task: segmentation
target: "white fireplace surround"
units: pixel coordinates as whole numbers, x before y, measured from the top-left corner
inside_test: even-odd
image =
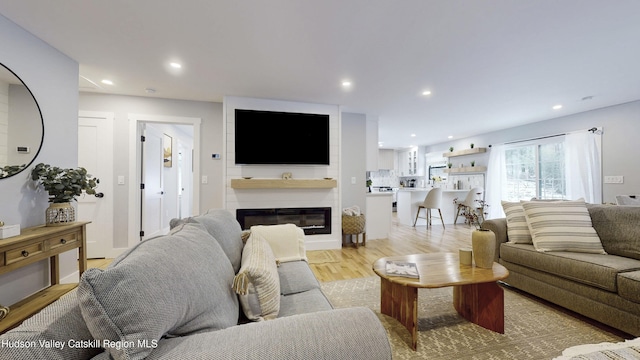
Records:
[[[225,155],[222,160],[225,161],[225,196],[224,200],[225,208],[235,214],[237,209],[331,207],[331,233],[306,236],[305,245],[308,250],[337,249],[341,248],[340,169],[340,107],[336,105],[315,104],[251,98],[227,96],[224,100],[225,132]],[[236,108],[244,109],[322,114],[327,114],[330,118],[330,165],[235,165],[235,112]],[[307,189],[289,189],[285,188],[261,189],[231,189],[231,180],[246,177],[280,179],[283,173],[291,173],[293,179],[316,179],[331,178],[339,180],[337,188]]]

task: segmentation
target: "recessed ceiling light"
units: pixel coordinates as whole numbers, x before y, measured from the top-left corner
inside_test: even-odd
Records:
[[[555,104],[552,108],[552,109],[557,110],[562,108],[562,105],[560,104],[556,105]]]
[[[452,139],[453,137],[454,136],[450,135],[449,134],[448,139]]]
[[[593,98],[593,96],[586,96],[581,99],[583,101],[592,100]]]
[[[350,87],[352,85],[351,81],[345,80],[346,81],[342,81],[342,86],[345,87]]]
[[[113,85],[113,82],[112,81],[107,79],[103,79],[101,82],[104,84],[111,85]]]
[[[145,88],[145,91],[150,94],[156,93],[156,89],[152,88]]]
[[[416,134],[412,134],[409,136],[413,137],[416,137]]]
[[[422,92],[422,95],[426,96],[431,95],[431,91],[430,90],[426,90]]]
[[[173,68],[179,69],[183,66],[180,64],[175,62],[171,62],[170,65]]]

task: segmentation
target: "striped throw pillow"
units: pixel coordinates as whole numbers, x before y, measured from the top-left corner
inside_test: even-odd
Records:
[[[603,248],[599,237],[592,225],[590,216],[584,201],[536,202],[521,202],[532,238],[534,246],[537,251],[566,251],[601,254],[606,254]]]
[[[269,320],[277,318],[280,307],[280,287],[279,276],[277,268],[276,260],[268,242],[261,236],[252,231],[242,251],[242,256],[241,267],[233,282],[233,289],[239,296],[239,300],[244,313],[248,319],[255,321]]]
[[[501,204],[506,215],[507,227],[508,242],[511,243],[532,244],[532,239],[521,202],[514,202],[502,201]]]

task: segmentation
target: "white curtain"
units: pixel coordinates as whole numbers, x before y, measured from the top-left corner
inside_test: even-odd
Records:
[[[506,198],[502,192],[503,188],[506,183],[505,145],[493,145],[491,148],[487,171],[486,191],[485,200],[489,206],[486,211],[488,212],[487,218],[501,218],[505,216],[501,203],[502,199]]]
[[[565,135],[565,162],[566,192],[567,198],[572,200],[580,198],[584,198],[586,202],[591,203],[598,204],[602,203],[602,198],[601,153],[600,147],[601,139],[598,131],[594,132],[588,131],[581,131]]]

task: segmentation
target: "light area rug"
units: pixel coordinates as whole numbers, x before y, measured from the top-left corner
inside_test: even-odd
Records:
[[[396,320],[380,313],[380,278],[375,276],[363,278],[322,283],[322,289],[335,308],[363,306],[371,309],[377,314],[387,333],[395,359],[551,359],[561,355],[564,349],[581,344],[623,341],[620,337],[591,325],[561,311],[505,288],[505,334],[499,334],[483,328],[470,322],[458,315],[452,304],[452,288],[428,289],[418,289],[418,349],[416,353],[410,348],[411,338],[408,330]]]

